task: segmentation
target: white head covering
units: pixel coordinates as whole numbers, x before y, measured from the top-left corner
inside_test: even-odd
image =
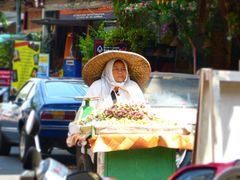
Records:
[[[145,103],[144,97],[142,92],[140,88],[136,82],[131,80],[129,76],[127,64],[124,60],[120,59],[123,62],[125,66],[126,70],[126,77],[124,81],[120,83],[116,82],[113,76],[112,70],[113,68],[114,63],[119,59],[113,59],[108,62],[105,67],[102,73],[101,78],[101,79],[94,82],[90,87],[86,96],[97,96],[101,98],[97,102],[93,102],[98,109],[103,109],[113,104],[113,101],[111,96],[111,92],[115,87],[119,87],[119,93],[120,93],[117,97],[117,102],[122,103]]]
[[[107,92],[110,93],[114,88],[115,87],[120,87],[122,89],[126,90],[126,88],[124,88],[124,85],[126,85],[129,79],[129,77],[127,65],[124,60],[119,60],[124,63],[126,70],[126,77],[124,81],[120,83],[115,81],[115,79],[114,79],[112,71],[114,63],[118,60],[120,59],[113,59],[115,60],[110,60],[106,65],[104,69],[102,74],[101,79],[104,81],[105,85],[109,91]]]
[[[91,84],[101,78],[102,73],[107,63],[108,62],[114,59],[120,59],[125,61],[128,67],[128,72],[131,79],[132,80],[138,84],[143,90],[147,83],[149,79],[151,71],[151,67],[147,59],[142,56],[139,54],[127,51],[115,50],[109,50],[104,52],[103,52],[95,56],[91,59],[83,66],[82,73],[82,77],[87,86],[91,86]]]

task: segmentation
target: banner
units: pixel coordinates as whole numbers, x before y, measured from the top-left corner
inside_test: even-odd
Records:
[[[40,53],[39,56],[39,61],[38,68],[37,77],[48,77],[49,75],[49,54]]]
[[[89,20],[106,19],[114,19],[115,17],[112,7],[101,7],[103,8],[90,9],[72,10],[61,10],[60,13],[60,17],[58,17],[62,20]]]
[[[0,86],[10,86],[11,80],[11,70],[1,69],[0,70]]]
[[[18,91],[24,84],[27,81],[32,77],[36,77],[38,69],[39,58],[40,46],[40,42],[39,42],[16,40],[15,42],[15,46],[14,55],[12,62],[13,67],[12,76],[12,80],[11,89],[14,91]]]

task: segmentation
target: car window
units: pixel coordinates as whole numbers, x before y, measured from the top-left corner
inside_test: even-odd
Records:
[[[215,174],[215,171],[217,171],[213,168],[201,168],[197,169],[190,169],[186,171],[185,171],[179,175],[177,175],[179,176],[173,179],[175,180],[212,180]]]
[[[81,96],[85,95],[88,87],[84,84],[80,82],[66,81],[61,81],[63,82],[57,81],[50,81],[46,82],[46,95],[50,97],[72,97]]]
[[[23,86],[23,87],[19,92],[16,98],[17,99],[19,99],[26,100],[29,93],[34,84],[34,82],[30,81],[28,83]]]
[[[151,77],[148,83],[147,87],[144,92],[145,97],[148,104],[152,106],[187,106],[196,107],[198,103],[198,79],[196,78],[186,78],[182,77],[166,76],[155,76]]]
[[[28,93],[27,99],[29,99],[36,95],[35,91],[36,87],[36,83],[35,82],[30,90],[29,95]]]

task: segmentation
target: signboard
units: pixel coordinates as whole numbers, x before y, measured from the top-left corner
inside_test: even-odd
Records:
[[[104,41],[102,40],[95,40],[94,43],[94,55],[97,55],[103,52],[104,52]]]
[[[20,89],[24,84],[24,83],[32,77],[36,77],[38,68],[39,57],[40,47],[40,43],[38,42],[27,41],[17,40],[16,42],[15,40],[15,45],[14,56],[12,62],[13,69],[12,72],[12,81],[11,88],[16,90],[16,91]]]
[[[5,69],[1,70],[0,68],[0,86],[10,86],[11,82],[11,70],[3,70]]]
[[[39,59],[38,68],[37,77],[48,77],[49,75],[49,54],[40,53],[39,55]]]
[[[105,7],[101,8],[91,9],[73,10],[62,10],[60,11],[60,15],[59,19],[64,20],[88,20],[105,19],[114,19],[115,17],[113,10],[111,7]]]
[[[127,43],[123,42],[116,42],[115,41],[114,46],[107,46],[109,47],[104,46],[104,41],[102,40],[95,40],[94,43],[94,55],[97,55],[105,51],[112,50],[127,50]]]

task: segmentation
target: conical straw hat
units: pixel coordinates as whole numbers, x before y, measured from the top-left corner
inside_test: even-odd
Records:
[[[127,64],[128,66],[128,70],[130,77],[130,79],[134,81],[143,89],[149,79],[151,71],[151,67],[147,59],[143,57],[143,56],[136,53],[126,51],[122,51],[113,50],[109,51],[106,51],[98,55],[97,55],[88,61],[84,66],[82,72],[82,76],[85,83],[89,86],[95,81],[101,78],[101,75],[108,61],[112,60],[113,59],[120,59],[124,60]]]

